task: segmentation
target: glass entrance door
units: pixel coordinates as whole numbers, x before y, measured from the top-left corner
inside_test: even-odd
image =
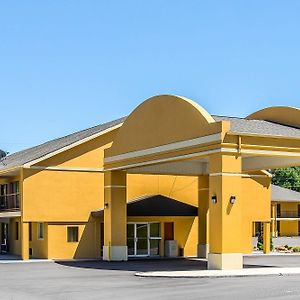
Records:
[[[128,224],[127,225],[127,242],[128,252],[128,256],[134,256],[135,254],[135,224],[130,224],[132,223]]]
[[[160,223],[127,223],[127,238],[128,256],[136,256],[138,257],[159,255],[159,247],[161,238],[160,237]]]
[[[149,249],[148,240],[148,224],[146,223],[142,224],[135,224],[136,226],[136,256],[148,256],[149,254],[149,252],[148,247]]]

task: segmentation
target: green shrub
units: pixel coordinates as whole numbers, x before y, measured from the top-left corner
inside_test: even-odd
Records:
[[[258,237],[257,247],[259,250],[263,250],[264,245],[263,240],[263,235],[261,232],[260,235]],[[272,237],[270,237],[270,250],[272,251],[274,248],[273,241]]]
[[[300,252],[300,246],[295,246],[294,248],[293,246],[293,250],[292,248],[293,252]]]

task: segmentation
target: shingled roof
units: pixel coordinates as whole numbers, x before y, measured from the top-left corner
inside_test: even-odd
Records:
[[[272,201],[277,202],[300,202],[300,192],[294,191],[290,189],[285,188],[274,185],[272,185]]]
[[[0,171],[11,168],[21,166],[27,163],[45,156],[56,151],[99,133],[117,125],[122,124],[127,117],[124,117],[119,119],[93,127],[56,139],[47,142],[40,145],[17,152],[7,156],[0,160]],[[250,120],[236,117],[214,116],[215,121],[230,121],[231,125],[230,133],[236,134],[234,133],[243,134],[251,134],[275,136],[283,136],[291,138],[300,138],[300,129],[263,120]]]
[[[40,145],[17,152],[7,156],[0,160],[0,170],[21,166],[27,163],[40,158],[46,155],[73,144],[77,142],[102,132],[110,128],[120,124],[124,122],[125,118],[121,118],[116,120],[96,126],[80,131],[71,134],[66,136],[49,141]]]
[[[240,118],[234,117],[216,116],[212,117],[217,121],[230,121],[231,125],[230,130],[233,133],[261,135],[282,136],[292,138],[300,138],[300,129],[289,126],[279,124],[268,121],[260,120],[251,120]]]

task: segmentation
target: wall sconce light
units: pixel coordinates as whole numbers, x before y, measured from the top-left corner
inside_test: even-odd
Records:
[[[230,203],[233,204],[234,204],[236,200],[236,196],[231,196],[230,199]]]
[[[109,205],[108,203],[104,203],[104,209],[106,209],[110,206]]]
[[[216,195],[212,195],[211,200],[213,204],[216,204],[217,202],[217,196]]]

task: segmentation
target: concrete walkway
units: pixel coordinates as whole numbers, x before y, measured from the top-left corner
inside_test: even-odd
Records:
[[[272,276],[276,275],[280,276],[287,275],[300,275],[300,268],[271,268],[265,267],[267,268],[253,268],[237,270],[203,270],[195,271],[197,270],[187,271],[168,271],[146,272],[139,272],[135,273],[135,276],[142,277],[177,278],[212,278],[233,277],[237,277],[260,276]]]
[[[244,268],[240,270],[206,270],[206,264],[204,264],[205,260],[196,258],[190,259],[196,263],[201,263],[200,268],[195,269],[183,269],[179,270],[173,269],[141,271],[136,272],[135,275],[141,277],[154,277],[177,278],[203,278],[234,277],[240,277],[263,276],[271,276],[294,275],[300,275],[300,258],[299,254],[277,254],[263,255],[260,254],[256,255],[244,255]]]

